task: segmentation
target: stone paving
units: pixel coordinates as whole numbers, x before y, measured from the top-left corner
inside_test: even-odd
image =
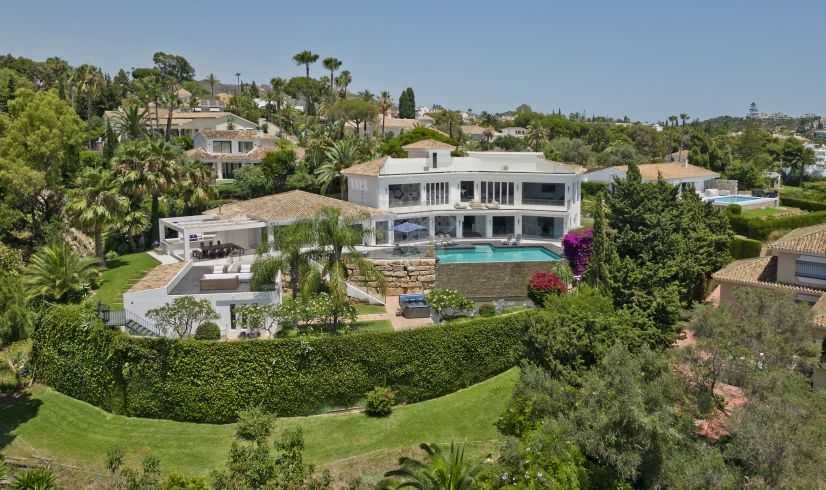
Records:
[[[387,296],[385,307],[389,319],[394,330],[401,330],[434,324],[431,318],[418,318],[408,319],[401,316],[396,316],[396,313],[400,307],[399,302],[399,296]]]

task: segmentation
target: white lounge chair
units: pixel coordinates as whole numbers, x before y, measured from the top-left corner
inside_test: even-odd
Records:
[[[495,200],[492,200],[492,201],[484,205],[487,209],[498,209],[499,207],[499,202]]]
[[[513,236],[509,234],[506,238],[502,240],[502,245],[511,245],[513,240]]]
[[[469,206],[473,209],[481,209],[484,207],[481,201],[477,200],[473,199],[475,200],[470,201]]]
[[[457,243],[451,236],[450,234],[444,234],[445,242],[446,245],[456,245]]]
[[[457,202],[454,204],[454,208],[457,209],[467,209],[467,204],[463,202]]]

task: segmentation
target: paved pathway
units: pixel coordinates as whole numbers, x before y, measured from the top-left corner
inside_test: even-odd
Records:
[[[396,312],[399,308],[399,296],[387,296],[385,307],[389,319],[394,330],[401,330],[434,324],[431,318],[418,318],[408,319],[401,316],[396,316]]]
[[[178,263],[179,260],[169,255],[165,254],[160,254],[154,251],[148,251],[147,253],[156,260],[162,265]]]

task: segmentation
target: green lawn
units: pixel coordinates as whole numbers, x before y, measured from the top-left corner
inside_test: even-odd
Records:
[[[751,219],[755,218],[771,216],[779,214],[801,214],[806,212],[795,208],[783,206],[779,206],[777,207],[760,209],[748,210],[742,211],[741,216],[746,219]]]
[[[357,322],[352,327],[358,332],[364,333],[371,332],[387,332],[393,330],[390,320],[373,320],[369,321],[365,321]]]
[[[102,471],[105,452],[116,444],[126,448],[128,463],[135,464],[144,456],[151,453],[159,457],[164,472],[174,471],[187,475],[206,474],[212,469],[222,465],[232,439],[234,425],[197,424],[116,416],[45,387],[37,387],[25,399],[0,398],[0,451],[11,457],[45,456],[63,464],[73,464],[89,471]],[[360,462],[363,470],[374,476],[388,469],[399,453],[411,451],[420,442],[466,441],[469,456],[478,459],[497,447],[502,438],[493,424],[506,408],[518,376],[515,368],[476,385],[440,398],[397,408],[391,416],[377,420],[358,413],[277,419],[276,430],[299,425],[303,429],[306,443],[305,457],[311,462],[327,467],[338,468]]]
[[[353,303],[359,315],[366,314],[379,314],[386,313],[385,307],[382,305],[375,305],[369,304]]]
[[[144,276],[152,269],[158,265],[157,261],[144,252],[123,255],[114,260],[108,262],[107,267],[103,272],[100,288],[96,291],[95,298],[108,305],[113,309],[120,310],[123,306],[123,293]]]

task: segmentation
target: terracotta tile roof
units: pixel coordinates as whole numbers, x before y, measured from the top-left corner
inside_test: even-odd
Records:
[[[208,152],[202,148],[195,148],[185,152],[186,156],[192,160],[200,160],[206,162],[239,161],[259,162],[269,153],[279,151],[281,148],[277,146],[259,146],[245,154],[232,154],[214,153]],[[305,149],[301,147],[293,147],[296,154],[296,161],[302,161],[305,155]]]
[[[273,134],[265,133],[255,130],[248,129],[232,130],[222,130],[205,129],[198,131],[207,138],[216,139],[220,139],[239,140],[243,139],[250,140],[276,140],[276,136]]]
[[[383,168],[389,157],[388,156],[384,156],[377,159],[363,163],[355,165],[343,170],[341,174],[348,175],[375,176],[379,176]]]
[[[773,250],[788,252],[821,255],[826,255],[826,225],[814,225],[793,230],[766,247]]]
[[[487,128],[477,125],[470,124],[468,125],[462,125],[461,128],[464,133],[473,134],[483,134]],[[494,134],[497,132],[493,129]]]
[[[207,211],[203,214],[217,215],[220,219],[229,219],[241,216],[246,216],[269,222],[284,222],[313,217],[319,213],[323,208],[332,207],[339,209],[343,217],[358,217],[363,216],[378,217],[389,216],[393,213],[372,208],[320,195],[298,190],[265,196],[253,199],[226,204],[217,208]]]
[[[826,293],[820,297],[820,299],[812,306],[813,316],[813,320],[816,325],[820,327],[826,327]]]
[[[721,282],[725,282],[748,286],[752,286],[788,290],[804,294],[817,295],[823,294],[824,290],[808,287],[777,282],[777,256],[770,256],[751,259],[746,259],[734,261],[712,275],[713,278]]]
[[[654,181],[658,179],[658,175],[662,175],[663,180],[668,180],[701,177],[708,177],[712,178],[719,177],[719,174],[707,169],[688,164],[678,163],[652,163],[650,164],[640,164],[639,169],[643,180],[648,181]],[[627,173],[628,166],[617,166],[616,169]]]
[[[405,150],[430,149],[448,149],[452,150],[455,149],[455,146],[445,143],[441,142],[431,139],[427,139],[411,143],[402,147]]]
[[[130,293],[165,287],[185,266],[187,262],[178,262],[173,264],[159,265],[150,271],[126,292]]]

